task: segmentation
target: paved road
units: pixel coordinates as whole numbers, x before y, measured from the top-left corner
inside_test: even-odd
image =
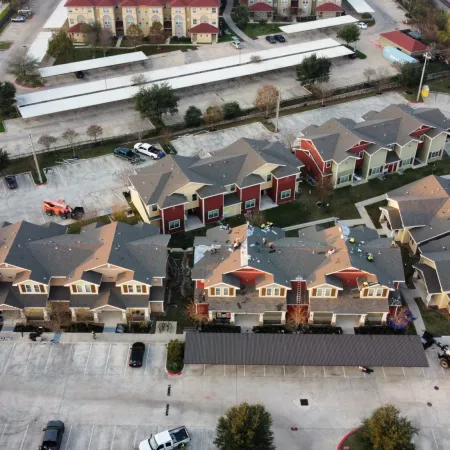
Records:
[[[285,450],[334,450],[340,437],[357,425],[363,417],[382,404],[394,403],[421,429],[416,444],[418,450],[442,450],[448,448],[450,385],[450,378],[438,365],[434,349],[428,350],[431,368],[422,369],[376,369],[374,375],[366,378],[355,368],[329,367],[288,368],[247,366],[243,368],[216,366],[188,368],[186,374],[178,378],[168,378],[164,371],[165,344],[149,343],[143,368],[131,370],[127,365],[130,344],[119,342],[113,343],[47,344],[43,343],[0,342],[0,397],[2,401],[0,412],[0,448],[10,450],[25,450],[37,448],[45,423],[51,419],[62,419],[67,425],[61,450],[130,450],[152,433],[183,424],[187,426],[193,437],[192,450],[213,450],[214,429],[217,419],[228,407],[243,401],[263,403],[272,415],[277,448]],[[308,398],[309,406],[300,406],[299,399]],[[300,428],[296,433],[289,429],[294,423]],[[166,394],[171,384],[171,396]],[[166,405],[170,411],[166,417]]]

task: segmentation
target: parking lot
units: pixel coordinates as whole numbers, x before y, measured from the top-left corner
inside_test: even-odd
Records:
[[[429,349],[430,368],[405,370],[375,369],[374,375],[365,377],[354,368],[302,368],[257,367],[189,366],[182,377],[168,377],[164,372],[165,343],[148,343],[143,368],[135,369],[127,367],[129,344],[122,342],[67,343],[63,344],[29,343],[18,339],[10,342],[0,342],[0,394],[3,406],[0,410],[0,448],[10,450],[25,450],[37,448],[43,435],[42,429],[49,420],[60,419],[67,425],[61,450],[132,450],[152,433],[185,424],[192,436],[191,450],[212,450],[217,419],[230,406],[243,401],[264,403],[272,415],[277,448],[285,450],[334,450],[340,438],[376,407],[392,401],[421,429],[415,445],[418,450],[446,450],[450,431],[449,401],[450,397],[450,377],[438,366],[435,350]],[[308,399],[308,406],[300,406],[300,399]],[[289,430],[295,423],[299,431]]]
[[[87,216],[99,216],[111,213],[112,209],[117,206],[124,207],[128,204],[122,194],[125,186],[123,182],[117,174],[124,170],[131,173],[134,169],[129,162],[116,158],[112,155],[105,156],[78,161],[72,164],[61,164],[46,171],[47,184],[42,186],[36,186],[30,173],[17,174],[18,188],[14,190],[7,189],[5,182],[1,179],[2,202],[0,202],[0,221],[14,222],[24,220],[39,224],[52,221],[61,223],[65,222],[58,217],[49,217],[44,214],[42,207],[43,199],[57,200],[62,199],[72,207],[83,206]],[[151,160],[145,156],[141,157],[147,160],[140,167],[147,164],[151,164]]]

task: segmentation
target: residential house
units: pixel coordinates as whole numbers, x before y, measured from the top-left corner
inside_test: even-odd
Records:
[[[118,222],[101,226],[95,223],[84,227],[80,234],[66,234],[67,227],[53,223],[38,225],[22,221],[12,224],[4,222],[0,229],[0,307],[5,318],[18,312],[23,318],[48,319],[48,308],[53,302],[64,303],[75,321],[78,316],[91,317],[95,321],[114,323],[124,322],[128,317],[132,320],[147,320],[151,312],[164,312],[164,302],[168,237],[160,235],[158,228],[147,224],[133,226]]]
[[[391,46],[413,57],[421,56],[425,53],[430,50],[430,47],[417,40],[406,34],[398,30],[393,31],[380,34],[379,39],[379,43],[382,47]]]
[[[286,19],[290,18],[295,20],[314,19],[337,17],[344,13],[341,4],[343,0],[240,0],[239,4],[248,6],[250,17],[256,20],[265,19],[269,19],[275,16],[279,16]]]
[[[197,227],[216,222],[222,218],[234,216],[243,213],[265,209],[294,200],[298,186],[302,164],[282,143],[242,138],[222,150],[212,152],[205,158],[170,155],[152,165],[137,170],[137,174],[130,177],[130,187],[131,199],[145,222],[159,226],[163,234],[189,230],[193,224]]]
[[[193,42],[204,43],[217,43],[218,31],[218,19],[220,4],[220,0],[172,0],[166,3],[162,0],[68,0],[65,5],[68,12],[69,27],[68,32],[70,36],[79,42],[83,39],[78,24],[99,22],[103,28],[111,30],[112,35],[118,36],[127,35],[127,30],[132,24],[136,24],[143,32],[144,36],[148,36],[152,25],[157,22],[163,25],[164,31],[174,36],[181,37],[190,37]]]
[[[450,124],[440,110],[435,108],[424,108],[414,109],[406,105],[391,105],[379,112],[372,111],[363,116],[364,121],[358,122],[346,118],[331,119],[319,126],[312,125],[303,130],[299,138],[299,148],[295,150],[296,156],[305,164],[307,172],[318,181],[328,178],[334,188],[358,184],[383,175],[393,173],[410,168],[417,168],[442,158]]]
[[[219,320],[246,326],[262,324],[285,324],[286,312],[306,307],[309,323],[360,326],[367,322],[385,324],[391,303],[398,300],[397,286],[404,278],[400,249],[387,238],[380,238],[376,232],[365,227],[348,228],[337,226],[326,229],[306,228],[299,230],[299,238],[285,237],[284,231],[278,228],[262,229],[247,224],[230,230],[223,226],[207,230],[207,237],[197,237],[194,242],[194,265],[191,275],[195,283],[195,300],[197,313],[207,315],[210,320]]]

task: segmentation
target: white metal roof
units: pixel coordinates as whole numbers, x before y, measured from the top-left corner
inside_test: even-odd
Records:
[[[339,46],[331,48],[262,61],[258,63],[252,63],[246,64],[236,67],[231,67],[169,79],[167,82],[173,89],[178,89],[236,78],[293,66],[299,64],[305,58],[315,53],[320,57],[324,57],[333,58],[343,56],[353,53],[352,51],[343,46]],[[27,106],[19,106],[22,117],[27,118],[56,113],[113,102],[131,99],[139,90],[139,86],[131,86],[121,88],[61,99],[34,104]],[[158,82],[148,83],[149,87]]]
[[[294,24],[294,25],[281,26],[280,29],[284,32],[288,34],[320,29],[323,28],[343,25],[356,22],[359,20],[349,15],[344,16],[336,17],[335,18],[323,19],[312,21]]]
[[[250,53],[237,54],[234,56],[167,68],[142,73],[149,82],[162,82],[173,78],[225,68],[245,64],[250,62],[250,58],[255,55],[260,57],[262,61],[270,59],[339,46],[341,44],[335,40],[330,38],[323,39],[299,44],[284,46],[267,50]],[[132,85],[131,79],[131,75],[104,79],[90,82],[71,85],[69,90],[67,86],[59,88],[38,91],[22,95],[17,96],[17,105],[22,106],[28,105],[40,102],[48,101],[120,88]]]
[[[43,78],[64,74],[72,73],[78,71],[84,71],[129,63],[141,61],[145,61],[149,58],[142,52],[133,52],[120,55],[93,59],[43,68],[38,70]]]
[[[49,18],[43,27],[43,29],[57,30],[62,27],[67,19],[67,11],[64,5],[68,0],[62,0],[58,5]]]
[[[357,13],[362,13],[367,12],[371,13],[375,12],[367,3],[366,1],[362,0],[348,0],[348,1],[353,8],[354,8]]]
[[[48,43],[53,34],[52,32],[40,32],[37,37],[34,41],[30,46],[28,50],[27,54],[36,58],[40,64],[41,60],[42,61],[46,54],[48,47]]]

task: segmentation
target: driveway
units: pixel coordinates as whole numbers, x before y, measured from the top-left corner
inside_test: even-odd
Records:
[[[334,450],[340,438],[348,431],[358,425],[361,419],[382,404],[393,403],[421,429],[415,443],[418,450],[442,450],[448,447],[450,384],[449,375],[441,370],[432,349],[427,350],[431,368],[402,370],[376,369],[373,376],[362,378],[360,372],[351,367],[346,374],[354,373],[356,377],[346,376],[336,368],[288,368],[285,377],[278,367],[267,368],[246,366],[245,374],[242,368],[208,366],[201,371],[188,367],[184,376],[170,379],[164,372],[165,344],[149,343],[143,367],[136,370],[128,367],[129,344],[120,341],[120,336],[115,343],[78,343],[70,344],[28,343],[18,339],[13,342],[0,342],[0,395],[4,406],[0,413],[0,447],[9,450],[25,450],[37,448],[42,438],[42,429],[48,420],[61,419],[67,425],[61,450],[135,450],[139,442],[154,433],[181,425],[187,426],[192,436],[191,450],[212,450],[217,419],[231,406],[239,402],[263,403],[271,414],[277,448],[288,450]],[[300,406],[300,399],[308,399],[308,406]],[[289,430],[295,423],[299,431]]]
[[[125,189],[124,183],[115,175],[124,170],[134,172],[134,170],[128,162],[110,155],[96,158],[81,160],[72,164],[55,166],[46,172],[48,182],[45,186],[35,186],[30,173],[17,175],[19,188],[15,190],[8,190],[1,179],[2,199],[0,206],[0,221],[14,222],[24,220],[39,224],[54,221],[61,223],[68,223],[57,217],[49,217],[44,214],[42,208],[42,200],[47,199],[53,200],[62,199],[72,207],[83,206],[88,217],[110,214],[115,206],[121,206],[125,207],[127,203],[122,193]],[[147,160],[145,164],[151,164],[151,160]]]

